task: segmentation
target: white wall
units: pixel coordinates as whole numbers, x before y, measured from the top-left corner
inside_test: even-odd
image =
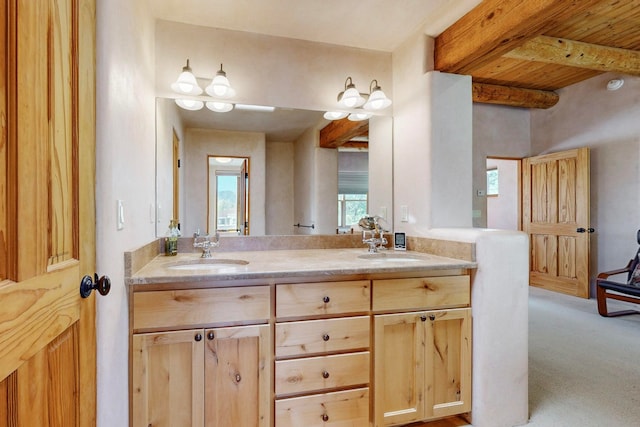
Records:
[[[498,173],[499,189],[497,195],[491,196],[487,196],[487,227],[491,228],[509,230],[519,230],[519,224],[518,216],[519,208],[519,200],[518,195],[520,190],[519,167],[519,160],[510,160],[489,158],[486,162],[486,169],[497,169]]]
[[[591,154],[591,213],[591,225],[596,231],[591,237],[591,278],[599,272],[623,267],[633,255],[638,245],[635,239],[636,232],[640,227],[640,121],[640,77],[624,76],[625,82],[620,90],[614,92],[604,89],[608,80],[619,76],[615,74],[605,74],[571,86],[559,91],[560,99],[557,105],[547,110],[532,110],[531,115],[531,152],[540,154],[589,146]]]
[[[96,106],[96,214],[97,274],[108,274],[112,281],[111,293],[105,297],[97,296],[97,425],[105,427],[128,425],[128,310],[127,291],[124,285],[124,252],[151,241],[155,235],[155,225],[150,219],[149,208],[155,200],[155,96],[154,25],[148,14],[148,9],[144,1],[111,0],[97,2],[96,27],[97,31],[96,62],[97,69]],[[125,229],[116,231],[116,203],[119,199],[124,201]]]
[[[435,227],[467,227],[471,225],[472,205],[468,196],[471,192],[472,148],[471,80],[469,76],[451,75],[432,71],[433,39],[418,33],[401,46],[393,55],[394,73],[394,174],[394,229],[418,236]],[[403,205],[407,208],[408,218],[406,222],[402,220]]]
[[[486,160],[489,156],[513,158],[523,158],[531,155],[531,133],[530,110],[526,109],[495,105],[473,103],[473,186],[471,195],[473,206],[473,227],[487,227],[487,196],[477,196],[477,191],[482,190],[486,193]]]
[[[222,63],[229,79],[236,92],[235,102],[323,111],[335,108],[337,93],[344,89],[345,79],[350,75],[360,91],[365,91],[372,80],[376,78],[387,95],[393,100],[391,65],[391,53],[374,51],[250,33],[194,26],[159,20],[156,29],[156,59],[157,73],[156,88],[158,96],[172,96],[170,86],[188,59],[196,77],[211,80]],[[384,115],[392,115],[393,106],[384,111]]]
[[[294,234],[335,234],[337,226],[338,165],[338,152],[334,149],[319,148],[319,128],[310,128],[295,142],[294,193],[294,224],[313,225],[314,229],[303,227],[295,228]]]
[[[267,142],[266,147],[266,208],[265,226],[267,235],[290,235],[295,233],[293,227],[294,221],[294,144],[291,142]]]
[[[369,169],[369,189],[368,200],[369,214],[384,217],[387,228],[393,228],[394,221],[393,214],[393,147],[393,119],[389,117],[372,117],[369,121],[369,149],[368,153]]]
[[[170,220],[173,218],[173,131],[178,136],[180,147],[180,153],[184,151],[185,130],[180,116],[178,112],[178,106],[171,100],[159,98],[156,102],[156,204],[156,232],[158,236],[163,235],[167,228]],[[184,197],[179,201],[180,205],[179,209],[180,213],[178,220],[184,211]],[[179,183],[183,184],[182,180],[184,168],[179,168]],[[153,215],[153,207],[150,205],[150,222]]]

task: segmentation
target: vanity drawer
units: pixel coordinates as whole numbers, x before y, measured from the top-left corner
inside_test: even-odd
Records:
[[[368,384],[370,375],[369,362],[369,351],[363,352],[298,359],[275,361],[275,392],[277,396],[316,391],[349,386]]]
[[[133,330],[166,328],[177,329],[185,327],[202,326],[222,323],[243,322],[264,322],[270,318],[270,286],[249,286],[247,287],[217,288],[186,290],[138,292],[133,294]]]
[[[310,396],[278,400],[275,404],[275,427],[325,427],[334,426],[369,427],[369,388],[360,388],[352,390],[336,392]]]
[[[374,280],[372,285],[373,289],[372,306],[374,311],[425,309],[456,307],[466,307],[470,305],[470,279],[468,275],[461,276],[449,276],[380,280]]]
[[[281,323],[275,325],[275,357],[303,356],[321,353],[336,352],[348,350],[365,349],[369,348],[370,342],[370,320],[368,316],[315,320]]]
[[[281,284],[276,286],[276,314],[277,318],[288,317],[296,317],[350,313],[368,313],[370,305],[370,281],[363,280],[359,281],[327,282],[295,284]]]

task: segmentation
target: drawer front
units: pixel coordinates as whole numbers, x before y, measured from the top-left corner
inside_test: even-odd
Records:
[[[370,303],[370,281],[346,281],[344,282],[329,282],[294,284],[281,284],[276,286],[276,316],[280,318],[285,317],[296,317],[320,315],[350,313],[364,313],[369,311]]]
[[[470,276],[443,276],[441,277],[433,277],[398,279],[380,280],[373,281],[373,291],[372,306],[375,311],[422,309],[430,309],[452,307],[464,307],[470,305]]]
[[[278,400],[275,404],[275,427],[329,427],[334,426],[369,427],[369,388],[361,388],[352,390],[302,397]]]
[[[251,286],[244,287],[142,292],[136,292],[133,296],[133,330],[149,328],[176,328],[234,322],[267,321],[270,316],[270,290],[268,286]]]
[[[370,320],[368,316],[355,317],[279,323],[275,325],[275,351],[276,357],[305,356],[321,353],[336,352],[349,350],[368,349],[370,344]]]
[[[368,384],[370,375],[369,362],[369,352],[354,353],[278,361],[275,364],[275,391],[277,396],[316,391],[340,387]]]

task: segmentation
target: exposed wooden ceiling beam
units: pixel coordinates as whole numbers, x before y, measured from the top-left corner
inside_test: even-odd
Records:
[[[538,0],[534,1],[518,0],[485,0],[437,37],[435,41],[435,70],[460,74],[470,74],[470,67],[476,68],[488,63],[514,49],[524,41],[544,33],[546,29],[552,28],[557,22],[561,22],[597,4],[601,0]]]
[[[351,121],[346,118],[345,119],[337,120],[331,122],[320,131],[320,140],[319,145],[323,148],[336,148],[341,146],[358,136],[368,135],[369,129],[369,120],[359,121]]]
[[[474,102],[505,105],[517,107],[546,109],[555,105],[558,101],[559,97],[555,92],[511,87],[478,83],[472,83],[472,97]]]
[[[577,67],[606,72],[610,71],[636,75],[640,75],[640,52],[626,49],[622,49],[585,43],[568,39],[543,36],[539,36],[526,42],[521,46],[503,55],[510,58]]]

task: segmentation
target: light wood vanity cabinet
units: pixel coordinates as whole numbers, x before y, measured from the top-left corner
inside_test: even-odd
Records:
[[[275,427],[347,426],[358,427],[369,427],[370,335],[370,280],[330,282],[276,285],[275,364]]]
[[[453,307],[470,307],[470,287],[469,276],[436,277],[373,281],[372,305],[374,310],[375,351],[374,382],[374,423],[376,427],[399,425],[469,412],[471,408],[471,308],[450,308]],[[389,314],[375,314],[376,310]]]
[[[360,427],[401,425],[468,412],[471,408],[471,332],[470,277],[449,270],[448,275],[432,277],[292,283],[198,289],[139,291],[131,292],[132,354],[132,426],[137,427],[159,426],[258,427],[322,427],[341,426]]]
[[[203,328],[162,332],[132,333],[132,423],[134,427],[162,426],[225,427],[266,427],[271,425],[271,334],[268,322],[270,315],[270,288],[266,286],[170,291],[134,292],[132,314],[134,330],[165,329],[172,323],[172,329],[227,322],[264,323],[251,325]]]

